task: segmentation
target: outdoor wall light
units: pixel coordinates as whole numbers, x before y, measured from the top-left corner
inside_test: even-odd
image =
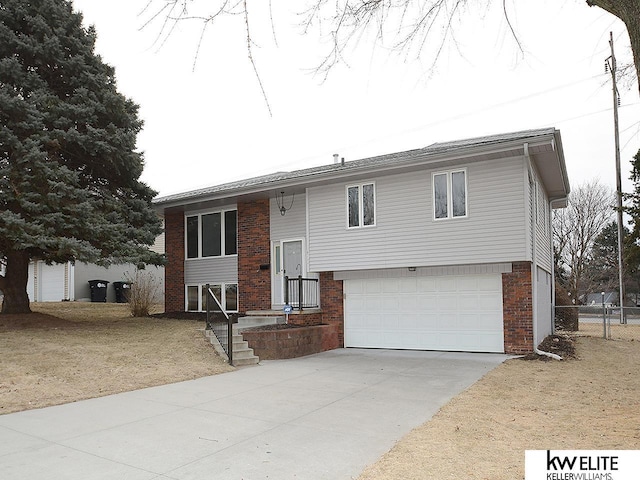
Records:
[[[285,216],[286,212],[292,208],[294,201],[295,197],[294,193],[291,198],[291,203],[288,208],[286,207],[285,206],[284,195],[284,191],[281,191],[279,195],[277,193],[276,195],[276,199],[277,205],[282,216]]]
[[[416,271],[416,267],[408,267],[408,270],[412,272],[415,272]]]

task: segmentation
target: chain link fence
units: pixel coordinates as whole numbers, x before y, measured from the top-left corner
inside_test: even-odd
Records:
[[[582,335],[593,336],[609,339],[617,340],[640,341],[640,307],[624,307],[622,314],[619,306],[596,305],[584,306],[566,305],[564,306],[556,306],[556,320],[560,316],[577,318],[577,333]],[[557,331],[564,325],[572,324],[569,322],[557,323]],[[569,331],[574,330],[575,322],[572,327],[565,328]]]

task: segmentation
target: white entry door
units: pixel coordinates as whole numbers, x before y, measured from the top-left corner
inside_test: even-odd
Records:
[[[285,277],[296,278],[301,275],[304,276],[303,260],[304,256],[303,251],[303,240],[289,240],[291,241],[274,242],[272,252],[272,259],[274,264],[273,273],[273,304],[278,307],[285,304]],[[289,302],[296,301],[296,299],[292,297]]]

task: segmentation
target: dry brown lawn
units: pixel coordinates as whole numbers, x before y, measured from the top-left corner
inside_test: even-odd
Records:
[[[111,304],[67,302],[31,304],[35,313],[30,315],[0,315],[0,414],[64,403],[206,376],[232,370],[217,354],[202,334],[203,322],[152,318],[132,318],[126,304]]]
[[[524,451],[530,449],[640,449],[640,343],[636,340],[605,340],[601,338],[582,336],[577,338],[576,359],[557,361],[528,361],[517,359],[507,361],[443,407],[432,420],[413,430],[375,464],[365,470],[358,480],[421,479],[474,479],[511,480],[524,478]],[[593,335],[602,335],[602,330],[594,329]]]

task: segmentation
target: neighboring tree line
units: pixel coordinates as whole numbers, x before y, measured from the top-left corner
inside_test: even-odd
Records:
[[[569,303],[574,304],[586,304],[589,294],[619,290],[618,258],[618,237],[615,204],[615,192],[595,180],[580,185],[570,193],[567,208],[555,210],[553,218],[553,234],[555,261],[555,273],[557,289],[557,305]],[[640,296],[640,151],[633,159],[631,179],[634,183],[634,192],[624,195],[627,205],[623,208],[629,219],[630,228],[623,226],[623,276],[626,292],[625,305],[635,306]]]

